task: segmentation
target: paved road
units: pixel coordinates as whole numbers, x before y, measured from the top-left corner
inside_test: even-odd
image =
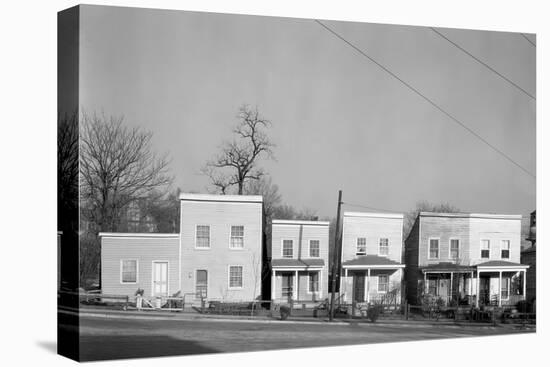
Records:
[[[230,322],[221,320],[217,321],[183,320],[146,320],[110,318],[81,317],[81,356],[84,361],[195,354],[229,352],[259,351],[263,350],[375,343],[460,337],[497,335],[523,332],[527,331],[509,328],[442,326],[379,325],[373,324],[349,325],[272,323]]]

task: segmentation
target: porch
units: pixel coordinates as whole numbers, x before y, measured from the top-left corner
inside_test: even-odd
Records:
[[[273,302],[287,304],[296,304],[296,303],[316,305],[325,298],[325,291],[323,286],[324,262],[322,259],[309,259],[305,260],[289,259],[278,259],[272,261],[271,296]]]

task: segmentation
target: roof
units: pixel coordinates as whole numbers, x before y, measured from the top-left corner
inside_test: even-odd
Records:
[[[273,219],[272,222],[273,225],[303,225],[324,226],[329,226],[330,222],[326,221],[317,221],[297,220],[289,220]]]
[[[180,234],[178,233],[127,233],[105,232],[101,232],[97,235],[100,237],[108,237],[131,238],[179,238]]]
[[[181,193],[179,199],[185,201],[190,201],[213,202],[235,202],[262,203],[264,198],[260,195],[226,195],[204,194]]]
[[[467,218],[471,218],[494,219],[504,219],[521,220],[523,215],[498,214],[471,213],[447,213],[433,212],[421,211],[418,216],[439,217],[446,217]]]
[[[403,219],[404,215],[399,213],[388,213],[366,212],[355,212],[345,211],[344,213],[344,217],[363,217],[380,218],[401,219]]]
[[[272,267],[293,267],[300,268],[317,267],[321,267],[325,265],[324,260],[316,258],[314,259],[272,259],[271,262]]]
[[[519,267],[521,268],[526,267],[530,267],[527,265],[513,262],[498,260],[492,260],[483,263],[477,264],[477,267],[493,267],[497,268],[510,267]]]
[[[342,267],[376,267],[380,268],[387,267],[404,267],[404,265],[398,262],[391,260],[386,257],[375,255],[366,255],[364,256],[359,256],[351,260],[346,261],[342,263]]]
[[[422,271],[426,272],[427,271],[433,271],[438,272],[436,271],[447,272],[451,271],[454,272],[463,272],[474,271],[475,267],[456,264],[449,262],[440,262],[436,264],[432,264],[425,266],[421,267]]]

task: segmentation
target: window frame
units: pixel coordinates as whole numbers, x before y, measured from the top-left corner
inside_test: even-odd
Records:
[[[308,257],[311,258],[320,258],[320,242],[322,242],[318,239],[310,239],[308,242]],[[311,244],[313,243],[311,242],[317,242],[318,247],[317,248],[317,256],[312,256],[311,250],[312,250]]]
[[[245,246],[245,226],[240,224],[236,224],[238,225],[230,225],[229,236],[229,249],[234,250],[244,250]],[[234,237],[237,238],[242,238],[242,247],[236,247],[232,246],[232,241]],[[233,236],[233,227],[242,227],[242,237],[237,236]]]
[[[503,239],[502,241],[501,239],[500,250],[500,258],[503,259],[510,260],[511,254],[511,240],[507,239]],[[507,257],[503,257],[503,251],[508,251],[508,255]],[[508,244],[508,248],[506,249],[503,248],[503,245],[506,241]]]
[[[243,289],[244,287],[244,266],[242,265],[236,265],[232,264],[234,265],[228,265],[228,289],[231,290],[236,290]],[[239,268],[241,269],[240,276],[240,286],[231,286],[231,268]]]
[[[390,249],[389,238],[387,237],[380,237],[378,240],[378,255],[381,256],[385,257],[389,257]],[[386,244],[387,252],[386,254],[382,254],[381,251],[380,252],[382,246],[381,245],[382,240],[386,240]]]
[[[294,258],[294,239],[290,239],[286,238],[285,239],[281,239],[281,257],[284,258],[290,258],[290,259]],[[284,245],[285,241],[290,241],[292,245],[291,249],[292,251],[292,252],[291,256],[285,256],[284,251]]]
[[[206,224],[199,224],[195,225],[195,249],[198,250],[210,250],[211,248],[211,226]],[[204,227],[208,227],[208,247],[202,246],[197,246],[198,242],[198,228],[199,226]]]
[[[435,260],[440,259],[441,252],[440,251],[440,246],[441,242],[439,237],[430,237],[428,240],[428,259],[431,260]],[[432,257],[431,254],[431,244],[432,240],[436,240],[437,242],[437,255],[436,257]]]
[[[124,285],[131,284],[138,284],[139,282],[139,260],[136,258],[122,258],[124,259],[120,259],[120,275],[119,280],[120,284]],[[127,282],[123,281],[123,267],[124,261],[135,261],[136,263],[136,272],[135,281],[133,282]]]
[[[491,251],[491,243],[490,239],[480,239],[480,259],[490,259]],[[486,249],[485,250],[482,246],[482,244],[485,240],[486,241],[488,245],[488,248]],[[483,251],[488,251],[488,256],[486,257],[483,256]]]
[[[387,293],[389,292],[389,288],[390,278],[388,274],[381,274],[377,276],[377,293]],[[381,284],[380,280],[382,276],[388,280],[385,282],[385,290],[381,291],[380,288],[380,284]]]
[[[459,260],[461,251],[460,250],[461,246],[460,245],[460,239],[458,238],[453,237],[449,238],[449,257],[447,257],[451,260]],[[456,258],[452,257],[452,241],[457,241],[458,243],[458,250],[457,248],[458,253]]]
[[[320,291],[320,277],[321,279],[320,272],[318,271],[312,271],[308,272],[308,279],[307,294],[318,294]],[[316,275],[317,277],[316,281],[317,289],[317,290],[312,291],[311,288],[311,283],[312,285],[311,278],[312,275]]]
[[[355,255],[358,256],[365,256],[367,253],[367,244],[366,237],[357,237],[356,240],[356,248]],[[364,240],[364,252],[359,252],[359,242],[360,240]]]

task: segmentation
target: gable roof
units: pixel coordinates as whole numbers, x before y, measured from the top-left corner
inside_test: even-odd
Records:
[[[477,263],[477,267],[483,267],[481,268],[490,267],[498,268],[507,267],[513,267],[520,268],[529,267],[528,265],[512,262],[500,260],[493,260],[478,264]]]
[[[362,266],[367,267],[372,266],[381,267],[385,266],[392,267],[400,267],[405,266],[400,263],[381,256],[375,255],[367,255],[363,256],[359,256],[351,260],[346,261],[342,263],[342,266],[351,267],[349,266],[358,267]]]
[[[272,259],[271,262],[272,267],[294,267],[298,268],[319,267],[324,267],[324,260],[316,258],[314,259]]]

